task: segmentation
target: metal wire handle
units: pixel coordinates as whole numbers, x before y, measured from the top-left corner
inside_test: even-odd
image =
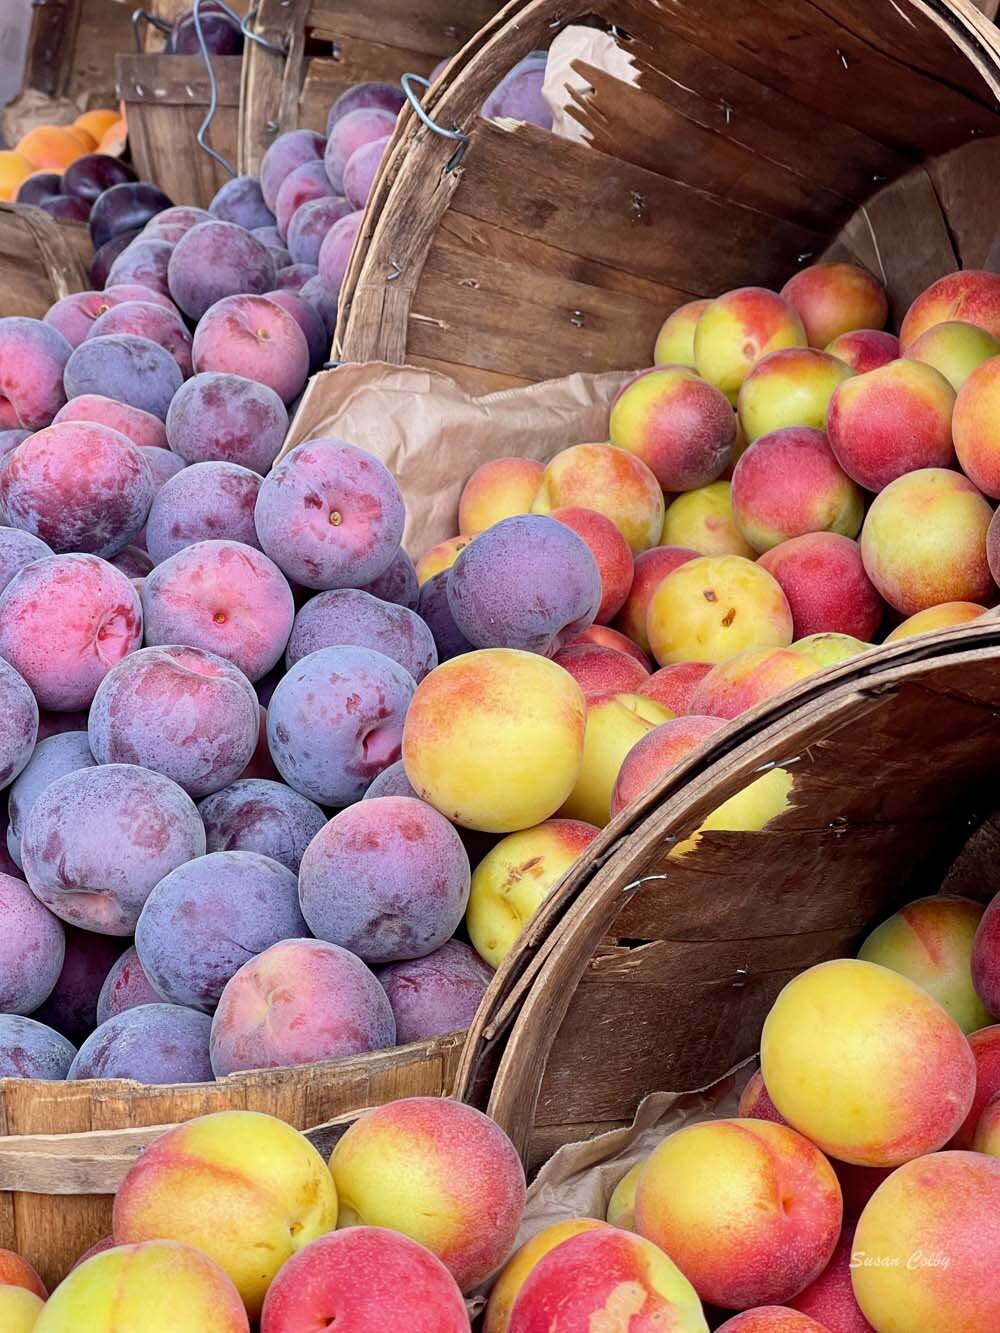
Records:
[[[430,81],[422,76],[412,73],[404,73],[400,80],[403,91],[410,106],[422,123],[435,133],[445,138],[457,141],[458,147],[444,169],[446,174],[454,170],[460,163],[469,143],[469,136],[456,125],[453,129],[448,129],[434,121],[424,108],[412,85],[419,84],[426,90],[431,86]]]
[[[167,21],[143,9],[136,9],[131,15],[131,24],[137,53],[142,54],[143,50],[142,41],[142,24],[148,24],[168,36],[172,31],[172,25]]]

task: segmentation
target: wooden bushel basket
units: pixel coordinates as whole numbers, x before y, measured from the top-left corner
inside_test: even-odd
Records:
[[[88,229],[84,225],[58,222],[43,210],[34,206],[0,203],[0,316],[20,315],[40,319],[54,302],[71,293],[84,290],[88,287],[87,268],[92,251]]]
[[[468,136],[461,148],[405,114],[372,197],[342,293],[335,355],[344,360],[417,364],[448,373],[472,391],[488,391],[578,372],[647,366],[659,324],[676,305],[743,284],[776,286],[830,249],[859,259],[888,282],[895,321],[919,289],[948,270],[983,266],[995,237],[1000,176],[997,30],[966,0],[687,0],[682,4],[610,0],[568,6],[563,0],[519,0],[502,11],[462,52],[423,101],[434,121]],[[490,90],[525,54],[548,46],[562,28],[582,22],[613,32],[635,68],[632,85],[581,63],[576,70],[592,91],[575,95],[569,114],[590,142],[574,142],[529,125],[488,123],[476,114]]]
[[[24,85],[55,97],[69,96],[82,107],[114,107],[114,55],[127,47],[131,39],[129,10],[115,0],[34,0],[32,24],[29,36]]]

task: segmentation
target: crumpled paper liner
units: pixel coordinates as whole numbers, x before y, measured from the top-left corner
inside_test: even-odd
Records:
[[[592,89],[589,79],[574,68],[576,64],[586,65],[607,73],[625,84],[635,86],[638,82],[638,72],[631,56],[610,33],[599,29],[571,24],[559,33],[550,46],[542,94],[553,115],[553,133],[576,142],[589,143],[588,131],[568,110],[577,104],[573,93],[584,95]]]
[[[303,441],[333,436],[366,450],[384,463],[396,478],[408,506],[404,545],[414,555],[458,533],[458,501],[467,477],[484,461],[512,455],[545,461],[569,445],[607,441],[609,408],[618,392],[635,372],[584,373],[474,398],[446,376],[424,369],[374,363],[346,365],[313,377],[295,415],[279,459]]]

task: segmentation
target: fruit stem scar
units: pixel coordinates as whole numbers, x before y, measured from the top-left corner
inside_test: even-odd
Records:
[[[217,611],[213,616],[213,622],[220,625],[225,623],[227,618],[225,612],[221,611]]]
[[[736,613],[736,608],[732,607],[726,613],[721,622],[723,627],[730,627],[735,619]]]
[[[706,601],[713,603],[717,601],[717,596],[713,590],[709,589],[703,592],[703,595]]]
[[[342,516],[339,511],[334,510],[330,512],[329,518],[329,522],[331,525],[338,526],[342,523]]]

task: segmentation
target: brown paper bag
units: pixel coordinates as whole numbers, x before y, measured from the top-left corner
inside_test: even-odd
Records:
[[[404,544],[413,556],[457,533],[458,504],[462,486],[476,466],[490,459],[513,455],[545,461],[567,446],[607,440],[609,405],[633,372],[581,374],[473,398],[446,376],[423,369],[373,363],[349,364],[313,377],[304,395],[279,458],[306,440],[334,436],[366,450],[386,465],[398,481],[408,507]]]

